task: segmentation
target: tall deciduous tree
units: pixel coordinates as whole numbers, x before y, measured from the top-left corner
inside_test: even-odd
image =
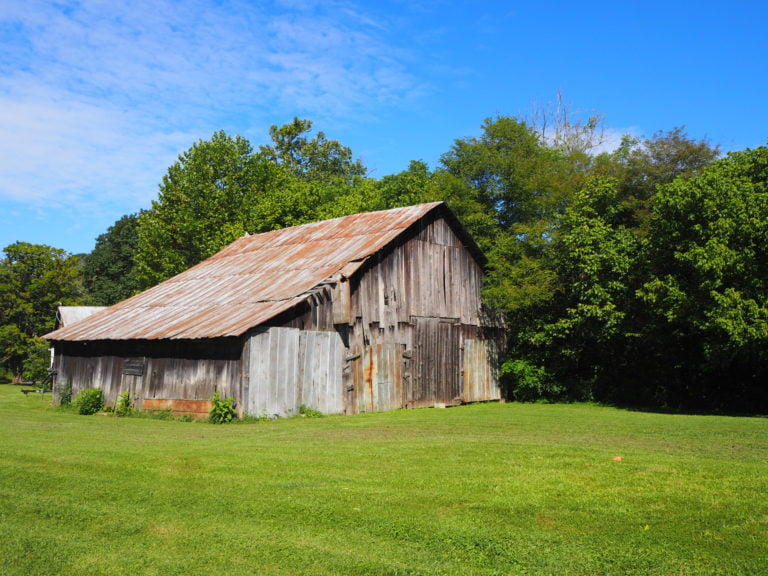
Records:
[[[628,136],[624,136],[620,145],[614,152],[601,154],[594,159],[591,171],[598,174],[615,178],[618,184],[618,202],[623,206],[623,217],[626,223],[645,233],[649,227],[652,208],[651,204],[659,186],[670,183],[678,177],[694,177],[720,156],[720,149],[705,139],[697,140],[688,137],[683,127],[676,127],[668,131],[657,131],[652,137],[642,139]]]
[[[133,295],[137,290],[134,266],[134,260],[138,246],[138,214],[125,215],[109,228],[107,232],[98,237],[93,251],[86,257],[83,273],[83,281],[89,304],[96,305],[111,305]]]
[[[270,196],[275,188],[285,188],[285,173],[276,165],[253,153],[251,145],[245,137],[228,135],[221,131],[214,134],[210,140],[197,142],[174,163],[163,178],[158,199],[152,203],[151,209],[140,215],[138,223],[138,247],[136,255],[136,276],[139,288],[146,288],[183,271],[210,256],[246,232],[259,232],[270,228],[280,217],[280,207],[273,207],[263,199]]]
[[[616,377],[626,365],[632,341],[636,308],[636,290],[641,277],[643,248],[645,239],[623,223],[616,182],[612,179],[594,177],[589,179],[559,220],[559,232],[552,246],[554,264],[552,271],[557,275],[557,291],[551,307],[536,316],[533,321],[518,331],[518,349],[527,353],[565,385],[571,396],[579,398],[595,398],[606,401],[626,400],[621,382]]]
[[[212,255],[244,233],[256,233],[344,214],[344,210],[361,211],[369,207],[372,183],[362,176],[366,170],[359,161],[352,161],[351,151],[334,140],[329,142],[321,131],[315,138],[307,139],[305,135],[311,128],[311,121],[295,119],[293,123],[280,128],[273,126],[270,132],[274,145],[264,147],[255,154],[249,141],[241,136],[230,136],[222,131],[215,133],[210,140],[197,142],[170,167],[160,186],[160,193],[152,208],[140,216],[138,226],[138,246],[135,262],[139,288],[146,288],[177,274]]]
[[[271,125],[269,132],[273,144],[261,146],[260,151],[266,158],[281,165],[289,172],[303,179],[313,181],[334,178],[352,179],[366,174],[366,169],[360,160],[354,160],[352,150],[336,140],[328,140],[323,132],[319,131],[314,138],[308,139],[307,135],[312,132],[312,124],[310,120],[294,117],[293,121],[280,127]]]
[[[648,341],[655,344],[653,356],[658,359],[662,378],[666,379],[669,404],[693,407],[716,407],[746,410],[768,410],[768,233],[768,147],[731,154],[707,167],[695,178],[678,180],[660,188],[655,201],[655,213],[649,237],[651,273],[641,292],[653,315],[653,322],[648,325]]]
[[[485,120],[480,137],[457,140],[451,150],[441,158],[441,167],[435,174],[436,186],[489,256],[491,269],[488,275],[486,295],[493,304],[517,324],[527,322],[520,315],[532,314],[552,298],[556,285],[551,260],[551,244],[558,232],[557,220],[584,178],[580,165],[570,161],[566,152],[549,148],[536,131],[520,120],[504,116]]]
[[[10,368],[16,377],[20,376],[23,363],[37,338],[54,329],[56,312],[58,304],[71,305],[79,303],[82,292],[80,263],[78,258],[58,249],[49,246],[18,242],[4,248],[4,256],[0,261],[0,360]]]

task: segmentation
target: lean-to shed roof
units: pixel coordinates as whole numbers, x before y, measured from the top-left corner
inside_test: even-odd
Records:
[[[57,315],[56,319],[58,327],[65,327],[82,320],[92,315],[105,309],[107,307],[99,306],[58,306]]]
[[[139,339],[195,339],[238,336],[289,309],[307,298],[311,290],[326,280],[341,274],[350,277],[366,260],[433,211],[439,210],[448,220],[475,256],[482,259],[478,249],[444,203],[438,202],[338,218],[240,238],[210,258],[146,291],[94,314],[81,321],[45,335],[48,340],[61,341],[130,340]]]

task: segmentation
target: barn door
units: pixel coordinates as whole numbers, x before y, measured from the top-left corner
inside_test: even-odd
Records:
[[[462,395],[460,340],[461,331],[457,319],[416,317],[414,321],[415,326],[412,373],[413,380],[409,405],[413,407],[424,407],[439,404],[453,405]]]

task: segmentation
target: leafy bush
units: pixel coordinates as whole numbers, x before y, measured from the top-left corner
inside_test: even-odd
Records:
[[[228,423],[237,419],[237,413],[235,409],[235,399],[230,397],[222,399],[218,391],[216,391],[210,398],[213,404],[209,412],[208,420],[212,423],[217,424]]]
[[[59,402],[59,406],[70,406],[72,403],[72,384],[70,380],[66,382],[60,383],[57,387]]]
[[[125,391],[119,395],[118,399],[116,403],[114,411],[117,416],[131,416],[134,412],[133,404],[130,395],[130,391]]]
[[[513,382],[512,393],[515,400],[523,402],[542,400],[553,400],[562,394],[564,389],[556,383],[552,377],[544,368],[534,365],[527,360],[517,359],[504,362],[501,368],[501,375],[511,377]]]
[[[97,413],[103,408],[104,404],[103,394],[101,388],[89,388],[81,391],[76,398],[75,403],[79,414],[84,415],[89,415]]]
[[[319,411],[302,404],[299,409],[299,415],[303,417],[314,418],[318,418],[323,416],[323,413]]]

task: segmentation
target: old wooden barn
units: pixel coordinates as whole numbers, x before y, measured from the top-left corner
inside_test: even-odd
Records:
[[[151,289],[46,335],[55,351],[56,387],[71,386],[73,397],[85,388],[101,387],[109,404],[127,390],[140,409],[170,408],[177,411],[206,412],[213,391],[235,398],[241,415],[294,415],[302,404],[325,413],[356,413],[500,399],[497,366],[504,329],[497,318],[482,306],[480,292],[485,258],[448,206],[441,202],[344,217],[240,238],[214,256]]]

